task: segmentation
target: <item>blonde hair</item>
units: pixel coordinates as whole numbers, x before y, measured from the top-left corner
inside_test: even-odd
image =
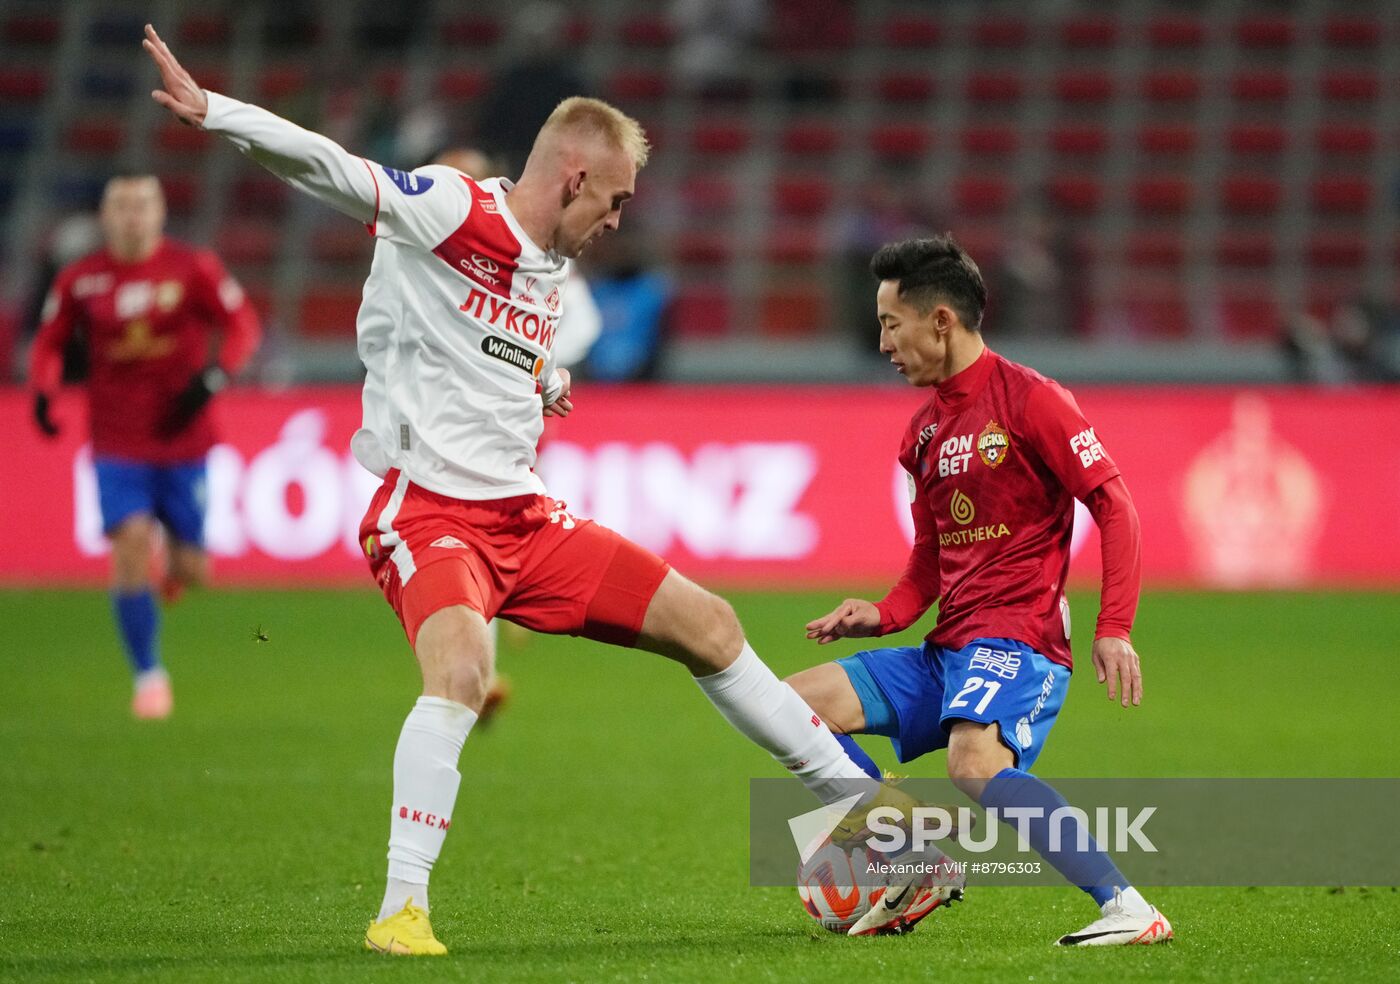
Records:
[[[555,108],[542,127],[541,133],[567,128],[598,135],[611,145],[628,153],[637,169],[641,169],[647,163],[651,147],[639,122],[610,104],[595,98],[576,96],[565,99]]]

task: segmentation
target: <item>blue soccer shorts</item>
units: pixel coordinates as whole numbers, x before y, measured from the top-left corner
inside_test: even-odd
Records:
[[[104,457],[94,461],[104,533],[109,534],[124,521],[138,514],[151,515],[162,523],[176,541],[198,547],[204,545],[204,525],[207,499],[206,466],[203,460],[164,465]]]
[[[1070,672],[1025,644],[1006,638],[977,639],[957,651],[926,642],[921,646],[868,650],[837,661],[847,674],[863,705],[867,733],[890,737],[899,762],[906,762],[947,745],[952,724],[959,720],[998,724],[1002,740],[1014,754],[1017,768],[1029,770],[1040,753],[1067,694]]]

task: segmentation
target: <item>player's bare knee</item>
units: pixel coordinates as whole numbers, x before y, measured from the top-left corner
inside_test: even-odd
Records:
[[[695,662],[699,668],[712,672],[718,672],[728,667],[738,656],[742,649],[744,640],[743,631],[736,614],[729,603],[713,593],[704,592],[702,601],[697,606],[697,626],[690,647]]]
[[[476,711],[482,706],[493,672],[492,655],[484,620],[476,613],[456,607],[435,612],[423,621],[415,640],[415,651],[422,671],[425,695],[442,697],[459,702]]]
[[[947,767],[949,778],[964,794],[975,800],[979,800],[986,783],[1011,764],[1009,753],[1000,748],[989,749],[979,744],[965,743],[961,744],[953,743],[949,748]]]
[[[117,526],[110,534],[113,579],[116,587],[123,589],[134,589],[150,586],[151,556],[156,528],[150,517],[138,515],[130,517]]]

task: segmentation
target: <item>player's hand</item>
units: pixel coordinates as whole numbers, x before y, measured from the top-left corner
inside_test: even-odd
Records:
[[[216,367],[211,367],[195,375],[175,398],[160,423],[159,430],[162,437],[171,437],[188,427],[205,407],[216,392],[221,389],[225,378],[223,372]]]
[[[877,635],[881,624],[880,614],[875,604],[869,601],[860,599],[846,599],[830,613],[806,624],[806,637],[824,645],[842,638],[868,637]]]
[[[202,126],[207,112],[208,104],[207,96],[190,75],[180,64],[164,41],[158,35],[152,25],[146,24],[143,46],[151,56],[160,72],[163,90],[154,90],[151,95],[155,101],[172,112],[180,122],[193,126]]]
[[[573,410],[573,405],[569,397],[571,390],[571,376],[568,370],[562,368],[557,370],[562,382],[560,393],[553,402],[545,406],[543,412],[547,416],[566,417]]]
[[[37,427],[46,438],[56,438],[61,432],[61,428],[53,421],[50,411],[50,397],[44,393],[35,393],[33,408],[33,414]]]
[[[1092,660],[1099,683],[1107,683],[1107,695],[1110,700],[1120,699],[1123,707],[1140,705],[1142,698],[1142,677],[1139,658],[1131,643],[1126,639],[1114,637],[1104,637],[1095,640],[1092,651]]]

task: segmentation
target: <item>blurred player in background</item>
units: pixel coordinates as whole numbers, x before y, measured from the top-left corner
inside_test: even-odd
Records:
[[[91,371],[86,385],[93,456],[104,532],[112,543],[113,611],[135,678],[132,712],[139,718],[165,718],[174,707],[170,682],[159,653],[159,613],[152,567],[158,532],[163,527],[167,553],[161,593],[171,602],[185,586],[202,582],[209,567],[203,545],[205,503],[205,457],[217,438],[207,405],[226,379],[246,365],[261,337],[257,316],[239,286],[213,254],[164,237],[165,206],[160,184],[152,174],[127,174],[112,178],[105,187],[99,213],[104,247],[60,270],[51,289],[31,353],[30,375],[35,423],[47,437],[60,433],[50,407],[62,376],[64,348],[75,334],[84,342]]]
[[[402,955],[446,953],[429,922],[428,880],[449,828],[461,779],[457,761],[483,702],[495,655],[486,622],[499,615],[538,631],[575,635],[661,654],[685,666],[725,720],[777,759],[828,804],[857,788],[870,790],[869,803],[896,795],[872,784],[812,710],[755,655],[730,605],[679,575],[657,556],[549,498],[534,468],[544,414],[566,416],[573,408],[568,371],[557,368],[551,348],[571,262],[596,238],[615,228],[650,149],[638,123],[602,101],[573,97],[560,104],[541,128],[518,183],[499,178],[478,182],[442,165],[404,173],[351,155],[332,141],[260,109],[200,88],[149,25],[145,46],[160,71],[162,87],[152,96],[182,121],[220,134],[285,181],[363,223],[378,241],[357,324],[358,349],[366,368],[362,426],[350,444],[359,462],[384,480],[361,525],[361,539],[374,576],[404,627],[422,671],[423,692],[406,719],[395,753],[388,878],[381,910],[364,935],[367,949]]]
[[[905,573],[881,602],[851,598],[807,626],[807,636],[821,643],[901,632],[939,601],[937,623],[923,646],[871,650],[803,671],[789,680],[873,775],[879,771],[847,735],[864,732],[889,737],[901,763],[946,746],[948,775],[963,792],[986,807],[1042,809],[1029,826],[1031,846],[1101,906],[1102,919],[1057,941],[1062,945],[1153,943],[1173,937],[1169,922],[1134,889],[1102,850],[1050,849],[1077,843],[1077,830],[1052,839],[1048,817],[1066,801],[1029,772],[1066,697],[1071,669],[1069,606],[1064,594],[1076,497],[1085,503],[1102,533],[1103,585],[1092,663],[1110,698],[1137,705],[1142,693],[1139,659],[1129,640],[1141,586],[1139,519],[1123,478],[1067,389],[987,349],[980,331],[987,293],[976,263],[949,237],[906,240],[880,249],[870,263],[878,286],[879,349],[911,384],[934,389],[904,434],[899,459],[908,474],[916,538]],[[901,908],[882,899],[851,933],[903,919]]]

